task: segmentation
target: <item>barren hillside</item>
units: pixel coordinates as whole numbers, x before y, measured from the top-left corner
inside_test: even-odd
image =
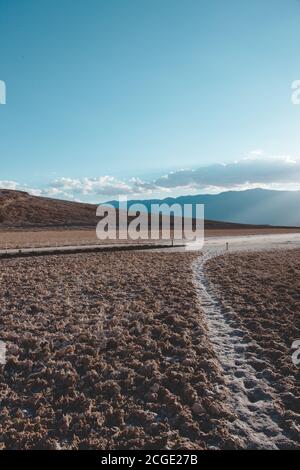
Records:
[[[58,200],[47,198],[32,196],[25,192],[0,189],[0,226],[5,227],[30,227],[35,226],[39,227],[58,226],[90,226],[96,224],[96,206],[88,204]]]

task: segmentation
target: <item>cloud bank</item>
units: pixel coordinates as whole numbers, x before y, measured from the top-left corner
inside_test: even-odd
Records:
[[[130,197],[150,197],[154,194],[171,195],[177,193],[185,194],[206,193],[217,193],[223,191],[249,189],[256,187],[272,189],[300,190],[300,160],[288,156],[270,157],[264,157],[261,151],[254,151],[246,158],[231,163],[210,165],[196,169],[184,169],[171,172],[152,181],[146,181],[133,177],[125,181],[112,176],[86,177],[79,179],[68,177],[62,177],[50,182],[48,186],[41,189],[30,188],[15,181],[0,181],[0,187],[11,189],[23,189],[35,195],[39,195],[77,200],[101,200],[124,195]]]

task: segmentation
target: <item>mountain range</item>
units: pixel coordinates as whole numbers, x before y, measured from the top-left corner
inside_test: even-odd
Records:
[[[274,191],[258,189],[244,191],[230,191],[215,195],[203,195],[183,196],[175,198],[144,200],[134,200],[128,201],[128,208],[134,203],[143,203],[149,210],[153,204],[167,203],[169,205],[178,204],[180,208],[185,204],[205,204],[205,224],[207,228],[215,228],[228,227],[232,224],[288,226],[293,227],[300,226],[300,191]],[[0,189],[0,227],[44,227],[57,226],[66,227],[95,226],[98,221],[96,214],[96,205],[35,196],[19,191]],[[111,201],[108,203],[118,206],[118,201]]]
[[[300,226],[300,191],[287,191],[267,190],[258,188],[242,191],[229,191],[218,194],[211,194],[183,196],[172,198],[145,200],[132,200],[128,201],[128,207],[135,203],[142,203],[149,209],[154,204],[158,204],[167,203],[168,205],[177,204],[181,206],[187,204],[205,204],[205,219],[244,224],[284,226]],[[118,201],[109,201],[109,203],[117,207]]]

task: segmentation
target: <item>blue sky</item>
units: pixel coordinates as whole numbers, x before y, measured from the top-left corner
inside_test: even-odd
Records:
[[[60,0],[0,0],[0,79],[6,82],[8,103],[0,106],[0,187],[28,188],[40,194],[94,201],[107,199],[118,194],[145,196],[179,194],[256,186],[298,189],[300,107],[291,104],[291,83],[300,78],[299,46],[300,42],[300,1],[292,0]],[[221,175],[216,182],[212,177],[196,179],[203,166],[206,173],[214,174],[216,164]],[[241,177],[233,183],[228,181],[229,165],[234,165]],[[282,165],[285,178],[281,179],[278,165]],[[251,164],[251,179],[244,170]],[[274,163],[277,169],[272,179]],[[222,181],[222,167],[226,170]],[[260,172],[255,181],[255,172]]]

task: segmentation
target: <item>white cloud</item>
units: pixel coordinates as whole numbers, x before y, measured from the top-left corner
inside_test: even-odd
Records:
[[[5,189],[16,190],[18,187],[18,183],[14,181],[4,180],[0,180],[0,187],[1,189]]]
[[[273,189],[278,188],[283,189],[300,188],[300,160],[286,156],[262,157],[260,152],[257,151],[251,155],[233,163],[216,164],[196,169],[181,169],[162,176],[153,181],[144,181],[139,178],[134,177],[126,181],[119,180],[110,176],[103,176],[96,178],[85,178],[81,179],[61,178],[54,181],[51,185],[53,189],[84,196],[90,195],[111,197],[121,195],[135,196],[142,195],[148,196],[158,192],[163,193],[171,193],[175,191],[183,193],[193,193],[201,191],[211,193],[215,193],[233,189],[237,190],[248,189],[258,186]]]
[[[97,178],[91,178],[75,179],[63,177],[55,180],[52,182],[51,187],[52,190],[66,191],[66,192],[70,191],[76,194],[88,195],[92,194],[101,195],[110,195],[127,194],[133,191],[131,184],[118,180],[111,176],[101,176]]]
[[[202,191],[206,191],[210,188],[214,188],[214,191],[218,191],[244,188],[249,189],[252,187],[273,187],[277,185],[286,189],[291,186],[300,188],[300,160],[285,156],[263,157],[252,156],[232,163],[211,165],[194,170],[183,170],[172,172],[167,175],[157,179],[154,184],[159,187],[166,187],[172,189],[196,189]]]
[[[264,151],[261,149],[257,149],[252,151],[251,150],[250,155],[256,157],[260,157],[264,155]]]
[[[152,181],[144,181],[136,176],[124,181],[108,175],[91,178],[87,177],[81,178],[62,177],[50,182],[48,186],[38,189],[22,185],[14,181],[0,181],[1,188],[25,190],[33,195],[75,200],[92,200],[97,202],[123,195],[130,197],[160,197],[167,194],[172,195],[206,193],[217,193],[230,190],[243,190],[258,187],[267,189],[290,190],[300,190],[300,160],[286,155],[268,157],[263,155],[263,151],[255,150],[243,159],[229,163],[216,164],[196,169],[182,169],[170,172]]]

